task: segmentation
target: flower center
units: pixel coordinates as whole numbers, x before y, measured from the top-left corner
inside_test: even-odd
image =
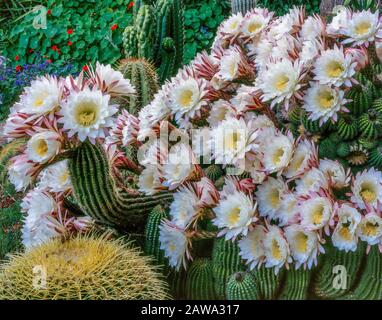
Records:
[[[273,258],[277,260],[280,260],[282,256],[281,255],[281,251],[278,243],[277,240],[273,239],[272,242],[272,247],[271,249]]]
[[[236,20],[232,22],[229,27],[232,31],[236,30],[238,26],[238,21]]]
[[[374,222],[376,223],[370,222],[366,222],[362,227],[362,232],[367,236],[375,236],[377,234],[379,226],[378,223]]]
[[[275,86],[278,91],[284,91],[286,89],[290,79],[289,78],[287,75],[283,74],[279,76],[279,77],[276,81]]]
[[[61,184],[67,183],[65,182],[67,181],[69,176],[69,172],[67,170],[65,171],[64,172],[64,173],[60,175],[59,180]]]
[[[374,202],[376,199],[376,193],[374,190],[374,186],[369,183],[365,183],[361,185],[361,189],[360,194],[364,202],[369,203]]]
[[[238,132],[231,132],[231,134],[229,134],[226,136],[225,143],[225,147],[230,150],[236,150],[238,146],[238,143],[241,137],[240,133]]]
[[[351,241],[353,237],[353,236],[348,227],[341,227],[339,231],[339,233],[340,237],[346,241]]]
[[[175,242],[171,242],[169,245],[169,248],[170,252],[175,252],[176,250],[176,244],[173,243]]]
[[[77,108],[76,119],[79,124],[86,127],[93,125],[96,121],[98,116],[97,107],[97,105],[93,103],[82,103],[84,104],[80,104]]]
[[[344,68],[342,64],[338,61],[331,61],[331,62],[327,64],[327,68],[326,69],[327,73],[330,77],[335,78],[341,76],[344,71]]]
[[[259,30],[262,26],[262,24],[258,22],[253,22],[248,25],[248,30],[250,33],[254,33]]]
[[[298,170],[301,166],[305,158],[305,156],[303,155],[299,155],[301,156],[296,156],[291,164],[291,168],[295,171],[299,171]]]
[[[42,139],[38,141],[36,146],[35,149],[38,155],[41,156],[45,156],[48,150],[48,145],[46,141]]]
[[[331,108],[333,104],[334,98],[333,94],[329,91],[323,91],[325,92],[321,92],[318,97],[318,102],[321,108],[324,109],[329,109]]]
[[[269,192],[268,200],[272,207],[272,208],[276,208],[279,205],[280,201],[280,194],[278,190],[278,189],[275,188]]]
[[[192,103],[193,93],[191,90],[185,90],[180,94],[179,101],[181,106],[185,108],[189,107]]]
[[[280,148],[276,150],[273,155],[272,160],[275,165],[278,165],[281,161],[284,154],[284,149],[282,148]]]
[[[367,20],[356,25],[355,29],[355,33],[360,36],[364,35],[368,33],[371,27],[370,21],[369,23]]]
[[[314,225],[318,225],[322,223],[323,217],[323,215],[324,209],[322,205],[318,205],[314,210],[312,216],[312,221]]]
[[[240,218],[240,208],[238,207],[234,207],[230,212],[228,218],[229,223],[232,225],[236,225],[238,222]]]
[[[305,253],[307,251],[308,243],[308,236],[301,232],[300,232],[298,233],[297,233],[294,239],[296,244],[296,250],[301,253]]]

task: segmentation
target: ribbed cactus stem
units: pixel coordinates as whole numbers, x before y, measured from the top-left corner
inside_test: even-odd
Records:
[[[247,12],[256,7],[257,0],[231,0],[232,12],[233,14],[242,13],[243,15]]]
[[[212,268],[212,264],[210,259],[200,258],[202,259],[196,259],[192,264],[187,274],[186,283],[186,298],[193,300],[211,300],[215,299],[214,285]]]
[[[326,250],[323,263],[320,269],[318,270],[316,278],[314,279],[315,287],[315,292],[317,296],[326,299],[335,299],[340,297],[347,293],[354,285],[357,281],[362,260],[365,256],[365,247],[364,243],[360,242],[356,251],[354,252],[349,252],[341,251],[331,245]],[[333,285],[336,275],[332,268],[338,265],[342,266],[346,269],[347,281],[346,290]]]
[[[365,258],[366,260],[364,269],[360,275],[356,288],[351,289],[350,293],[343,297],[342,299],[359,300],[381,300],[382,296],[382,257],[380,253],[377,245],[373,245],[370,252]]]
[[[113,175],[110,164],[104,151],[100,145],[93,145],[89,142],[85,142],[82,146],[77,149],[76,153],[69,163],[69,167],[75,196],[79,205],[84,212],[95,219],[103,223],[122,230],[138,229],[144,225],[147,216],[152,209],[159,204],[167,205],[172,199],[171,193],[162,193],[152,196],[147,196],[139,194],[130,194],[123,188],[119,188]]]
[[[229,280],[227,284],[227,300],[259,300],[259,295],[256,282],[254,277],[249,273],[241,272],[237,272],[232,275]]]
[[[134,115],[137,115],[140,110],[147,105],[152,101],[159,88],[158,79],[156,71],[154,66],[144,59],[131,58],[122,60],[119,65],[119,69],[123,74],[125,78],[129,79],[136,90],[136,95],[129,98],[127,106],[129,112]]]
[[[160,249],[159,232],[159,227],[163,220],[168,218],[168,214],[164,208],[161,205],[157,206],[150,212],[145,229],[145,241],[144,252],[146,255],[150,255],[155,258],[156,262],[163,265],[165,263],[164,252]]]
[[[282,292],[279,298],[281,300],[306,300],[308,297],[308,291],[312,272],[309,270],[305,270],[302,268],[296,270],[292,267],[293,268],[286,272],[286,281]]]
[[[255,278],[258,285],[259,292],[261,299],[266,300],[272,300],[277,298],[281,285],[282,274],[284,271],[284,269],[280,270],[280,272],[276,275],[273,268],[267,268],[263,266],[251,272],[251,273]]]

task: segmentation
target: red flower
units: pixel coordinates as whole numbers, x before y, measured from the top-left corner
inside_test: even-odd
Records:
[[[21,66],[17,65],[16,68],[16,72],[22,71],[21,70]]]
[[[48,63],[48,64],[53,62],[51,61],[53,60],[49,59],[45,61]]]
[[[58,46],[57,45],[53,45],[51,49],[54,51],[59,51]]]
[[[134,5],[134,1],[131,1],[128,5],[128,9],[132,8]]]
[[[74,33],[74,30],[72,29],[68,29],[67,32],[68,35],[70,35]]]
[[[49,16],[52,12],[51,9],[48,9],[47,13]]]
[[[19,56],[17,54],[15,57],[15,61],[18,61],[19,60]]]
[[[86,72],[87,71],[89,70],[88,66],[86,65],[84,66],[83,66],[82,70]]]
[[[33,53],[34,51],[35,50],[31,49],[30,48],[29,53]]]
[[[112,25],[110,29],[113,31],[117,29],[118,28],[118,24],[113,24],[115,25]]]
[[[67,45],[70,46],[73,44],[71,41],[68,41]]]

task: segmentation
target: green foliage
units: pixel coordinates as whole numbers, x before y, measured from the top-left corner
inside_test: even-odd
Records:
[[[15,252],[21,250],[22,246],[21,241],[21,223],[22,215],[20,209],[20,202],[18,201],[9,206],[10,207],[0,209],[0,260],[5,259],[7,254]]]
[[[185,55],[184,62],[187,63],[193,59],[197,52],[210,48],[216,33],[216,30],[221,23],[230,13],[230,6],[223,1],[217,0],[202,0],[190,5],[186,7],[185,16]]]
[[[291,7],[295,6],[305,6],[306,8],[307,14],[319,13],[319,10],[320,0],[307,0],[309,1],[303,0],[258,0],[257,5],[261,7],[265,7],[272,11],[274,11],[278,16],[283,15],[288,12]]]
[[[69,167],[73,185],[74,195],[79,205],[84,212],[95,219],[105,224],[124,231],[143,232],[147,217],[151,210],[159,204],[166,204],[172,201],[172,197],[171,193],[159,193],[153,196],[145,196],[137,192],[133,193],[126,190],[123,185],[118,185],[117,181],[113,175],[111,167],[104,150],[101,145],[93,145],[87,141],[75,151],[74,157],[70,159]]]
[[[226,292],[227,290],[227,300],[258,300],[259,296],[256,282],[254,277],[249,273],[241,272],[237,272],[230,277],[228,282]]]
[[[47,15],[47,29],[34,29],[32,22],[41,11],[30,12],[21,17],[18,21],[11,25],[5,45],[3,54],[13,60],[16,55],[20,59],[13,64],[33,63],[33,55],[29,54],[32,50],[40,52],[45,58],[54,61],[73,61],[74,66],[78,71],[86,63],[98,61],[102,63],[112,63],[121,58],[122,30],[132,21],[132,9],[127,7],[131,0],[106,0],[100,1],[92,0],[84,1],[76,0],[60,1],[48,0],[46,6],[49,11]],[[74,31],[71,35],[69,30]]]
[[[195,260],[192,264],[187,274],[186,283],[186,298],[192,300],[214,300],[215,298],[214,285],[212,269],[212,264],[210,259],[201,258]]]
[[[378,0],[345,0],[344,3],[345,6],[348,6],[358,11],[366,10],[370,9],[373,12],[377,11],[379,9],[378,6]]]

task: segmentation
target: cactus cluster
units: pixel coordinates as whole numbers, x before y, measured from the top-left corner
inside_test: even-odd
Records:
[[[382,170],[382,153],[381,145],[379,141],[382,135],[382,85],[378,78],[379,72],[377,67],[380,63],[375,59],[371,65],[364,69],[363,73],[358,75],[357,79],[358,83],[347,92],[346,97],[349,101],[346,106],[349,112],[341,114],[337,122],[333,123],[327,122],[324,124],[308,119],[306,112],[297,106],[290,109],[288,113],[288,117],[290,128],[297,134],[303,133],[314,137],[318,140],[319,148],[319,155],[321,158],[336,159],[340,159],[341,163],[356,172],[371,166]]]
[[[183,0],[165,0],[149,1],[145,0],[135,4],[136,9],[136,13],[133,25],[126,28],[123,35],[123,40],[126,58],[144,58],[154,64],[158,71],[160,81],[163,82],[174,74],[181,66],[183,62],[184,50],[184,5]]]
[[[150,259],[141,255],[138,250],[120,240],[109,240],[106,235],[101,237],[89,236],[84,236],[64,241],[58,239],[50,241],[25,253],[13,254],[9,260],[0,266],[0,298],[4,300],[55,300],[59,299],[72,300],[92,300],[96,299],[119,300],[142,300],[149,299],[162,300],[168,298],[167,287],[160,274],[150,263]],[[41,281],[36,280],[36,274],[41,276]]]

